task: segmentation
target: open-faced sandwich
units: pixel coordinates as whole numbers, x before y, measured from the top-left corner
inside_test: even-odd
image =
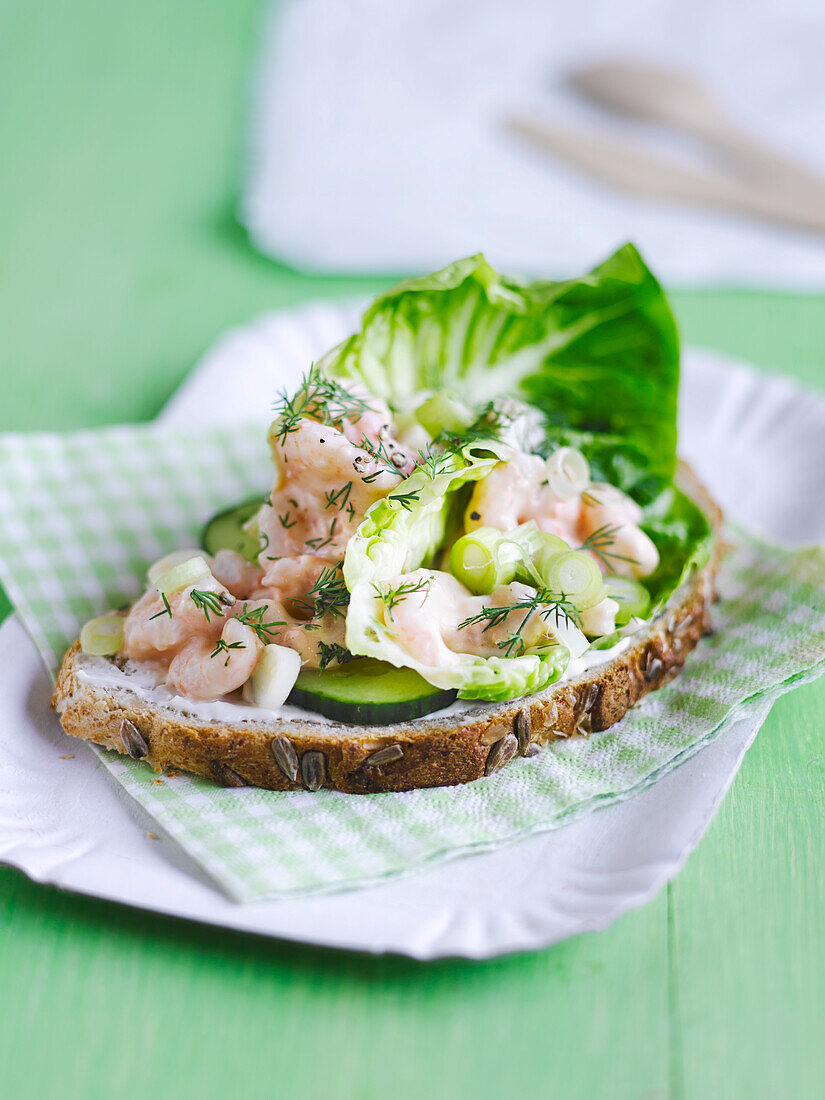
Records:
[[[579,280],[530,283],[499,275],[478,255],[397,287],[366,310],[361,330],[310,368],[297,392],[280,395],[269,434],[275,476],[268,497],[229,508],[206,525],[201,546],[175,551],[149,567],[147,591],[129,608],[89,622],[65,658],[53,702],[67,732],[163,768],[184,769],[227,785],[374,792],[467,782],[556,740],[606,729],[650,691],[674,676],[709,625],[719,513],[703,488],[676,456],[678,333],[661,289],[631,245]]]

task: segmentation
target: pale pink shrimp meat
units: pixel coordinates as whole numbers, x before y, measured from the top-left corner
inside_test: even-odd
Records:
[[[208,622],[204,614],[191,599],[192,587],[168,596],[168,611],[160,594],[153,588],[144,594],[132,607],[124,622],[124,655],[133,660],[151,660],[174,651],[193,637],[218,638],[224,622],[220,617],[212,615]]]
[[[590,539],[596,547],[601,564],[617,575],[634,579],[646,578],[657,568],[659,555],[654,543],[638,526],[643,512],[635,501],[615,487],[605,483],[593,483],[582,498],[578,532],[582,543]]]
[[[167,677],[169,685],[182,695],[198,700],[212,700],[229,693],[242,686],[253,673],[263,646],[253,630],[236,619],[229,619],[222,630],[219,643],[203,637],[196,637],[187,642],[171,661]]]
[[[511,459],[496,466],[486,478],[476,484],[465,514],[465,525],[468,531],[481,526],[491,526],[503,531],[511,531],[523,523],[533,520],[541,530],[557,535],[569,543],[575,543],[575,533],[580,507],[578,499],[560,500],[549,487],[545,462],[539,456],[515,451]]]
[[[259,560],[265,569],[270,558],[314,554],[330,561],[340,560],[350,538],[372,504],[400,485],[413,468],[413,458],[390,437],[381,437],[386,459],[379,459],[350,439],[338,428],[304,418],[289,432],[279,435],[275,424],[270,437],[279,478],[270,496],[270,506],[263,511],[259,523],[266,545]]]
[[[247,598],[262,584],[263,570],[258,566],[249,562],[235,551],[228,549],[221,549],[214,556],[212,566],[212,573],[216,580],[225,586],[231,594],[239,598]]]
[[[384,612],[384,624],[401,640],[405,649],[425,666],[440,667],[455,665],[458,654],[464,653],[482,656],[503,655],[502,642],[506,643],[512,632],[519,627],[524,649],[548,639],[550,631],[538,608],[521,627],[526,611],[513,611],[499,623],[491,625],[488,619],[462,626],[467,620],[479,615],[485,608],[510,606],[533,596],[535,590],[518,583],[502,586],[488,596],[474,596],[450,574],[437,571],[417,570],[393,579],[390,588],[397,589],[401,586],[415,589]]]

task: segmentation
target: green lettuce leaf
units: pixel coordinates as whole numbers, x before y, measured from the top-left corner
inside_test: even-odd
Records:
[[[686,494],[671,484],[644,508],[641,527],[650,537],[659,551],[660,561],[656,571],[641,582],[650,590],[652,601],[651,615],[656,614],[666,603],[672,594],[688,579],[694,568],[701,568],[709,560],[715,535],[708,517]]]
[[[572,446],[581,451],[589,462],[591,481],[610,483],[629,495],[641,505],[646,505],[658,496],[668,484],[669,480],[652,473],[647,458],[633,445],[614,435],[548,427],[541,452],[544,457],[558,446]]]
[[[399,667],[413,668],[438,688],[457,689],[461,698],[506,700],[535,692],[557,679],[568,663],[569,651],[561,644],[543,653],[508,657],[456,654],[455,664],[445,668],[425,665],[411,656],[394,633],[391,622],[385,620],[383,601],[377,592],[400,575],[431,564],[444,541],[455,510],[454,501],[464,485],[482,478],[508,453],[506,448],[492,440],[462,448],[461,452],[434,457],[431,467],[415,471],[397,492],[374,504],[348,544],[344,564],[344,579],[351,594],[346,623],[346,645],[351,653],[378,658]]]
[[[406,409],[420,392],[449,389],[476,405],[506,394],[521,397],[544,411],[551,426],[604,435],[631,447],[647,466],[649,476],[670,480],[675,468],[679,353],[677,328],[662,290],[633,245],[626,245],[584,277],[562,281],[525,282],[496,273],[481,254],[460,260],[433,274],[403,282],[375,301],[363,316],[362,329],[325,356],[320,365],[334,377],[358,379],[397,409]]]

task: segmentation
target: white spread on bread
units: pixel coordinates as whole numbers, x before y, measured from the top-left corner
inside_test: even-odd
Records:
[[[82,666],[74,673],[81,684],[104,692],[124,691],[130,693],[146,704],[162,707],[205,721],[222,722],[233,725],[246,722],[266,722],[274,720],[298,720],[331,724],[329,719],[313,711],[286,704],[274,711],[248,704],[238,695],[205,701],[184,697],[170,689],[162,666],[155,663],[127,661],[122,670],[108,658],[84,655]],[[580,657],[571,660],[558,682],[562,683],[608,663],[626,651],[634,640],[628,634],[609,649],[598,650],[590,649]],[[415,721],[428,721],[476,710],[480,704],[458,699],[449,706]]]

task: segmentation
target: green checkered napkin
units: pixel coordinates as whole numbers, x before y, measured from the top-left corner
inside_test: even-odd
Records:
[[[112,775],[233,898],[243,901],[363,884],[467,851],[494,847],[567,822],[605,804],[627,798],[694,753],[737,718],[822,670],[825,659],[825,551],[817,548],[793,551],[767,546],[739,533],[719,579],[723,598],[715,611],[716,634],[701,644],[676,682],[651,696],[613,729],[517,760],[492,777],[459,787],[372,796],[228,789],[182,775],[158,780],[148,767],[100,750],[99,756]],[[204,520],[217,509],[266,490],[271,477],[265,440],[259,427],[189,431],[154,425],[75,433],[0,436],[0,577],[52,674],[85,619],[130,600],[142,590],[146,565],[166,551],[195,542]]]

